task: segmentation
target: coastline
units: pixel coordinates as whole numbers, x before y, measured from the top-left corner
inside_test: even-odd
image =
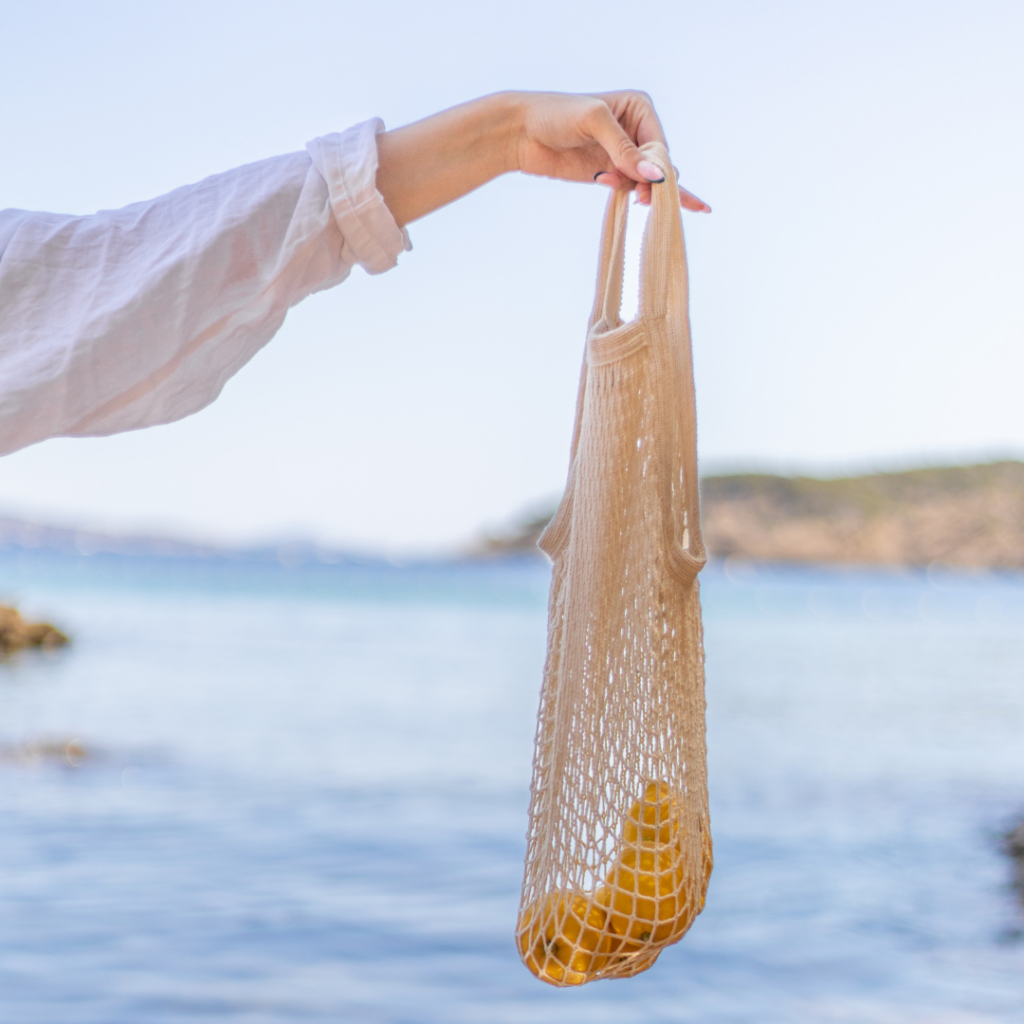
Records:
[[[938,564],[967,569],[1024,569],[1024,462],[1004,461],[976,465],[930,468],[838,478],[792,477],[757,473],[709,476],[701,480],[701,518],[705,544],[711,558],[774,564],[922,567]],[[531,551],[551,515],[531,515],[501,535],[483,537],[475,549],[475,557],[484,558]]]

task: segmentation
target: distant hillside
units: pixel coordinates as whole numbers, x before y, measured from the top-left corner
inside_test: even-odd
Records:
[[[712,476],[702,479],[702,518],[705,541],[712,557],[735,557],[758,561],[922,565],[937,562],[968,567],[1024,568],[1024,462],[1005,461],[981,465],[926,469],[832,479],[751,474]],[[382,559],[302,541],[244,548],[227,548],[159,537],[121,535],[46,525],[0,516],[0,552],[36,551],[69,556],[108,556],[216,562],[275,563],[286,568],[308,565],[354,566],[389,563]],[[554,510],[530,513],[501,533],[485,536],[466,553],[470,559],[539,554],[535,544]]]
[[[701,482],[706,546],[716,555],[771,561],[923,565],[936,561],[962,566],[1024,568],[1024,463],[1008,461],[972,466],[924,469],[837,479],[793,478],[756,474],[710,477]]]
[[[468,554],[470,558],[483,558],[525,554],[541,555],[536,545],[541,535],[554,514],[556,505],[546,511],[529,514],[512,522],[507,529],[499,533],[487,533],[471,547]]]
[[[711,556],[778,562],[801,562],[922,565],[937,561],[967,567],[1024,568],[1024,462],[1006,461],[981,465],[925,469],[833,479],[750,474],[705,477],[702,481],[702,518],[705,541]],[[500,537],[489,537],[478,550],[481,555],[505,554],[532,549],[548,517],[538,515]]]
[[[167,537],[113,533],[51,525],[0,516],[0,552],[34,551],[67,556],[117,556],[125,558],[277,563],[285,567],[313,564],[337,565],[342,564],[361,565],[379,561],[373,557],[304,541],[286,542],[255,547],[227,547],[198,543]]]

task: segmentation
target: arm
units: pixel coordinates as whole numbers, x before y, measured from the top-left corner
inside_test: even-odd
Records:
[[[508,92],[476,100],[389,133],[378,120],[310,142],[306,152],[277,157],[221,174],[151,201],[83,217],[0,210],[0,456],[49,437],[104,435],[177,420],[202,409],[217,397],[224,385],[279,330],[289,308],[313,292],[338,284],[357,263],[373,274],[389,269],[409,242],[402,227],[510,170],[617,187],[630,182],[643,203],[659,170],[643,160],[637,146],[664,136],[649,98],[640,92],[590,96]],[[708,208],[683,189],[680,202],[691,210]]]
[[[376,190],[376,134],[384,127],[378,120],[312,141],[306,151],[275,157],[220,174],[152,200],[84,217],[10,210],[0,212],[0,455],[54,436],[98,436],[178,420],[205,407],[279,329],[290,307],[314,292],[340,283],[357,263],[373,274],[391,268],[407,243]]]
[[[502,174],[515,171],[580,182],[596,181],[614,188],[631,182],[641,202],[650,201],[650,183],[661,179],[659,169],[644,160],[637,146],[649,141],[666,141],[649,96],[638,91],[593,95],[509,92],[476,99],[378,137],[380,160],[376,184],[400,226],[449,203]],[[687,209],[709,213],[710,208],[686,190],[680,188],[680,203]]]

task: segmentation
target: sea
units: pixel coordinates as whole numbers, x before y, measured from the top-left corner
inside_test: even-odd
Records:
[[[685,937],[642,976],[559,991],[537,981],[519,962],[513,937],[522,873],[534,725],[545,646],[548,567],[535,559],[460,564],[263,564],[199,559],[61,555],[27,551],[0,553],[2,595],[72,634],[72,646],[52,653],[25,653],[0,663],[0,1023],[5,1024],[313,1024],[1020,1024],[1024,1019],[1024,916],[1003,837],[1024,818],[1024,575],[928,569],[902,571],[711,564],[701,577],[706,632],[709,775],[715,866],[705,910]]]

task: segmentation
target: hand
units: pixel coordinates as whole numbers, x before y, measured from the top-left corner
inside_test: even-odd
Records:
[[[665,142],[663,131],[649,95],[638,90],[594,95],[543,93],[517,94],[523,107],[521,136],[518,143],[518,168],[527,173],[575,181],[595,181],[614,188],[629,184],[636,190],[638,203],[650,203],[651,183],[664,180],[660,170],[643,156],[637,147],[651,141]],[[680,187],[680,202],[684,208],[697,212],[710,212],[710,207],[687,190]]]
[[[633,187],[640,202],[650,203],[651,183],[662,179],[660,170],[644,158],[637,146],[665,139],[649,96],[637,91],[594,95],[520,92],[500,93],[469,102],[378,136],[377,187],[399,225],[404,225],[464,195],[501,174],[515,170],[567,180]],[[680,189],[680,203],[691,211],[711,212],[709,207],[685,189]]]

